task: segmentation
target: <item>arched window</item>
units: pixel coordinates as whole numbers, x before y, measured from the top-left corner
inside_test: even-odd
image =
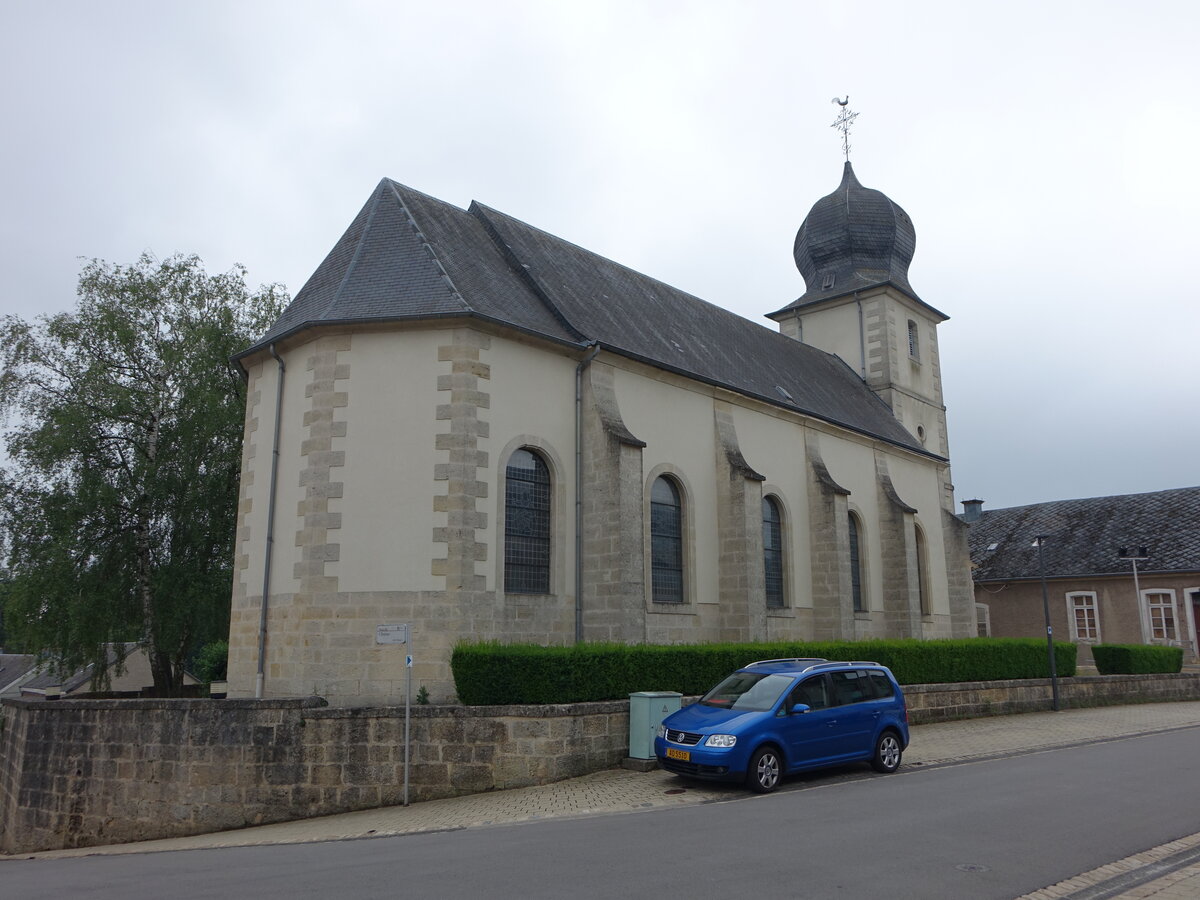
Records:
[[[865,611],[861,559],[860,530],[857,516],[852,512],[848,514],[850,566],[851,570],[851,586],[853,602],[853,608],[855,612]]]
[[[651,492],[651,564],[652,598],[654,602],[683,603],[682,507],[678,488],[668,477],[658,477],[653,484]]]
[[[915,550],[917,570],[919,610],[922,616],[928,616],[932,614],[928,582],[927,581],[928,575],[927,547],[924,535],[920,527],[915,526]]]
[[[918,328],[917,323],[913,320],[908,320],[908,340],[910,357],[915,360],[920,360]]]
[[[549,593],[550,555],[550,480],[547,466],[540,456],[527,449],[519,449],[513,453],[507,465],[505,477],[505,499],[504,590],[513,593]]]
[[[784,606],[783,551],[782,517],[778,502],[773,497],[767,496],[762,500],[763,540],[766,606],[772,608],[780,608]]]

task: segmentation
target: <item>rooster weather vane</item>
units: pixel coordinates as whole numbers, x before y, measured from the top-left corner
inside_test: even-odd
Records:
[[[848,106],[849,98],[847,94],[845,99],[832,98],[831,102],[841,107],[838,117],[831,126],[842,133],[842,148],[846,161],[848,161],[850,149],[849,135],[850,129],[859,113],[849,111]]]

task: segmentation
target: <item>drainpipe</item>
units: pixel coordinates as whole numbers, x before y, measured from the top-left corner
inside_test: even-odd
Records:
[[[860,342],[860,376],[865,382],[867,378],[864,316],[862,302],[857,291],[854,294],[857,307]]]
[[[276,351],[275,345],[273,342],[268,349],[278,365],[275,412],[269,485],[265,558],[258,641],[258,655],[255,688],[255,699],[262,699],[264,690],[265,670],[265,648],[267,632],[268,606],[274,533],[274,522],[276,501],[283,390],[286,369],[283,361]]]
[[[583,608],[582,587],[583,583],[582,562],[583,541],[582,532],[583,517],[582,498],[582,380],[584,371],[599,352],[600,348],[597,340],[584,345],[592,349],[577,365],[575,375],[575,557],[574,561],[575,601],[575,642],[580,643],[583,639]]]

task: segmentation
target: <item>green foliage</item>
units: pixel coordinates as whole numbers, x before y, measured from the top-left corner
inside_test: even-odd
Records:
[[[767,643],[755,644],[639,645],[588,643],[562,647],[545,647],[531,644],[459,643],[452,653],[451,664],[460,701],[468,705],[546,704],[625,699],[632,692],[646,690],[674,690],[689,696],[704,693],[732,671],[758,659],[818,657],[834,660],[869,660],[887,665],[902,684],[939,683],[1048,677],[1047,643],[1038,639],[998,639],[974,638],[962,640],[889,640],[854,642]],[[1075,646],[1069,642],[1054,645],[1057,674],[1070,677],[1075,671]]]
[[[1099,644],[1092,647],[1093,658],[1100,674],[1154,674],[1177,673],[1182,670],[1183,654],[1182,648],[1151,645],[1133,645]]]
[[[227,640],[222,639],[203,646],[195,656],[192,666],[192,674],[203,684],[207,685],[214,681],[223,681],[227,678],[228,655],[228,644]]]
[[[210,276],[195,256],[175,256],[160,262],[145,255],[128,268],[93,259],[80,274],[77,309],[27,322],[11,315],[0,321],[0,412],[10,413],[5,445],[14,465],[0,472],[0,534],[7,545],[10,581],[6,601],[6,629],[27,651],[48,655],[66,672],[93,662],[103,683],[106,642],[139,641],[147,645],[157,690],[168,696],[179,691],[184,663],[195,648],[219,638],[227,626],[244,408],[244,382],[230,357],[256,339],[278,314],[287,297],[277,285],[249,292],[242,268]]]
[[[430,701],[429,698],[429,693],[427,689],[424,685],[421,685],[417,693],[416,702],[419,705],[428,705]]]

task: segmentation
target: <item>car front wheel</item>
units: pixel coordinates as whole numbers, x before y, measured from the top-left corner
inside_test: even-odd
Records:
[[[902,748],[898,736],[892,731],[885,731],[878,738],[874,755],[871,762],[872,767],[878,772],[888,774],[895,772],[900,765],[902,754]]]
[[[774,748],[768,746],[760,748],[752,755],[747,773],[747,786],[752,790],[759,793],[768,793],[775,790],[780,780],[782,767],[780,756]]]

